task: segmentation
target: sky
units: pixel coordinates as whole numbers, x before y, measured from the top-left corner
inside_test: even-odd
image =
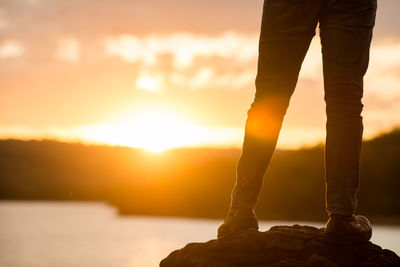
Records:
[[[263,1],[224,0],[208,1],[180,0],[67,0],[0,0],[0,138],[39,139],[45,138],[66,141],[142,147],[152,151],[161,151],[171,147],[192,146],[241,147],[247,113],[254,96],[258,43]],[[364,138],[370,138],[398,126],[400,122],[400,23],[398,16],[400,0],[384,0],[379,2],[369,68],[365,80],[363,103]],[[303,65],[298,83],[285,118],[278,143],[279,148],[297,148],[323,142],[325,138],[325,125],[326,121],[319,36],[316,33]]]

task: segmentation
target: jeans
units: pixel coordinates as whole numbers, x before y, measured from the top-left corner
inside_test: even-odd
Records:
[[[255,81],[256,91],[253,103],[247,113],[242,151],[236,169],[236,183],[231,196],[231,207],[255,208],[263,182],[263,178],[275,148],[284,117],[297,82],[300,68],[316,29],[319,23],[322,51],[324,86],[324,98],[326,105],[326,142],[324,151],[326,191],[326,210],[330,214],[352,215],[357,205],[356,195],[358,190],[359,178],[360,153],[363,133],[362,111],[363,79],[368,66],[370,45],[374,26],[377,4],[377,0],[264,0],[259,47],[257,74]]]

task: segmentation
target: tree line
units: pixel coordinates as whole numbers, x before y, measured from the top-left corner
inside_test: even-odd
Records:
[[[235,181],[236,165],[241,153],[240,149],[196,148],[177,148],[158,153],[151,153],[144,150],[126,147],[85,145],[77,143],[65,143],[49,140],[35,141],[9,140],[0,140],[0,199],[47,200],[96,200],[105,201],[116,206],[121,214],[129,214],[221,218],[225,217],[229,205],[231,191]],[[264,182],[257,209],[257,214],[260,219],[291,220],[325,220],[324,145],[318,145],[313,147],[296,150],[276,150],[264,178]],[[400,128],[362,143],[359,200],[358,212],[384,222],[395,222],[400,216],[400,161]]]

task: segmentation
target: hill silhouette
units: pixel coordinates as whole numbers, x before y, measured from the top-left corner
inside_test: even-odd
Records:
[[[240,153],[240,149],[192,148],[176,148],[155,155],[138,148],[101,146],[65,143],[47,140],[39,141],[8,140],[0,140],[0,199],[48,200],[97,200],[106,201],[118,207],[121,214],[134,214],[221,218],[225,216],[230,200],[230,195],[235,179],[235,169]],[[324,147],[320,145],[314,147],[295,150],[277,150],[266,173],[262,192],[257,210],[257,214],[260,219],[292,220],[325,220],[326,216],[324,208]],[[368,141],[364,141],[361,154],[361,181],[359,195],[359,212],[383,222],[399,222],[400,202],[398,196],[400,185],[400,149],[400,128],[390,132]]]

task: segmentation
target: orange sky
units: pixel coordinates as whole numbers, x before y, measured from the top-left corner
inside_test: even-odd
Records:
[[[156,151],[178,146],[241,146],[246,116],[254,95],[259,30],[261,18],[262,0],[251,1],[233,0],[205,1],[181,0],[164,1],[160,0],[133,1],[123,0],[110,1],[104,0],[2,0],[0,7],[0,138],[54,138],[62,140],[128,145]],[[386,0],[379,2],[377,21],[371,53],[370,67],[365,80],[364,109],[364,136],[368,138],[400,124],[400,41],[398,11],[400,7],[399,0]],[[319,37],[315,36],[307,56],[281,132],[278,147],[292,148],[323,142],[325,135],[325,122]]]

